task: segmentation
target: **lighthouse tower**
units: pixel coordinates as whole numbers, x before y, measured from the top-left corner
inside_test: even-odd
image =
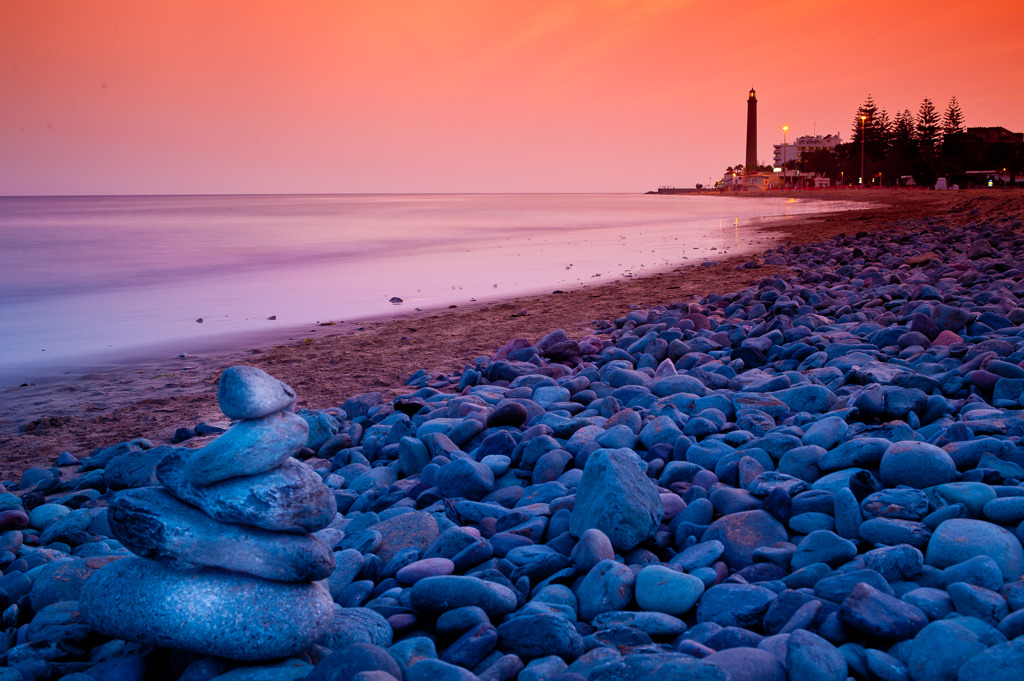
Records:
[[[757,145],[757,102],[755,90],[751,87],[748,98],[746,148],[745,167],[745,174],[749,174],[753,172],[757,165],[757,155],[756,151]]]

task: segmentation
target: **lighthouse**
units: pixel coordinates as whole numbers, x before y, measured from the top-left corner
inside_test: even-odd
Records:
[[[745,174],[754,173],[757,165],[757,155],[756,151],[757,143],[757,110],[756,112],[757,102],[755,90],[752,87],[749,92],[748,98],[746,147],[745,168]]]

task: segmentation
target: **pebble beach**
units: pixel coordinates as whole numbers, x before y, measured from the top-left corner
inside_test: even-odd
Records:
[[[298,330],[289,341],[123,367],[72,379],[6,389],[0,410],[0,610],[0,679],[29,679],[590,680],[680,678],[732,681],[1012,679],[1024,663],[1024,198],[1012,190],[820,192],[820,198],[869,202],[864,211],[798,217],[766,226],[777,242],[765,251],[607,284],[465,307]]]

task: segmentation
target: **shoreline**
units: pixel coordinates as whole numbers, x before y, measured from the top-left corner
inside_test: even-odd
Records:
[[[738,203],[718,195],[687,198],[685,202],[668,202],[644,196],[568,195],[565,201],[547,194],[525,203],[502,195],[480,204],[457,193],[415,202],[416,210],[392,203],[382,215],[375,214],[376,196],[365,204],[347,203],[348,196],[329,197],[339,220],[381,220],[382,235],[364,243],[343,230],[318,246],[328,225],[308,221],[286,196],[281,203],[225,204],[236,224],[214,238],[189,230],[168,241],[202,244],[204,252],[224,247],[240,220],[251,219],[257,241],[268,240],[251,254],[222,266],[200,259],[171,278],[161,279],[159,267],[151,279],[127,261],[122,288],[88,284],[104,270],[74,274],[66,282],[58,272],[48,294],[46,285],[20,287],[21,277],[7,278],[12,294],[2,309],[12,322],[4,335],[8,351],[0,359],[0,389],[31,383],[43,383],[163,358],[224,352],[240,347],[277,345],[325,331],[316,327],[322,323],[387,318],[429,310],[536,295],[658,272],[686,263],[764,250],[773,236],[759,231],[766,223],[803,213],[843,210],[859,204],[773,198]],[[272,227],[293,212],[298,224],[295,244],[280,244]],[[430,227],[438,229],[436,244],[424,232],[390,253],[396,231]],[[201,220],[214,218],[197,198],[167,209],[182,220],[196,210]],[[188,257],[187,248],[163,242],[169,262]],[[160,248],[160,238],[141,232],[123,234]],[[91,210],[86,201],[66,207],[66,214]],[[80,293],[65,289],[77,275],[84,287]],[[464,231],[482,219],[478,236]],[[451,225],[442,225],[438,216],[452,214]],[[499,223],[513,231],[494,231]],[[108,217],[118,225],[117,211]],[[118,263],[116,249],[109,266]]]
[[[787,268],[768,264],[756,269],[737,269],[743,262],[763,262],[763,253],[729,256],[713,266],[683,265],[669,271],[566,291],[476,303],[454,309],[432,310],[325,327],[285,344],[251,345],[189,357],[138,363],[77,377],[2,390],[0,412],[0,479],[8,479],[31,465],[47,467],[62,450],[82,457],[95,448],[142,436],[166,445],[177,428],[205,422],[226,425],[214,398],[218,374],[229,365],[243,363],[261,367],[297,389],[301,407],[319,409],[335,406],[353,394],[376,391],[389,398],[415,389],[403,385],[412,373],[422,368],[434,375],[457,371],[478,356],[491,354],[512,338],[536,339],[560,327],[575,339],[588,335],[592,321],[623,316],[631,309],[697,299],[710,293],[730,293]],[[819,213],[771,222],[760,230],[779,234],[772,248],[817,242],[841,232],[913,229],[899,222],[923,217],[967,222],[1006,208],[1007,203],[1024,204],[1024,192],[982,189],[947,192],[892,190],[785,192],[782,197],[818,200],[868,201],[877,205],[855,213]]]

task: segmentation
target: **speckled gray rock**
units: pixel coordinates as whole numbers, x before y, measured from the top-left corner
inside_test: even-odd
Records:
[[[758,625],[776,597],[775,593],[761,586],[741,583],[721,583],[713,586],[706,591],[698,603],[697,622],[712,622],[721,626],[753,627]]]
[[[630,568],[613,560],[602,560],[590,570],[577,586],[577,597],[579,601],[579,614],[582,619],[589,620],[604,612],[624,610],[633,599],[636,577]]]
[[[723,544],[725,548],[722,558],[731,568],[740,569],[752,563],[755,549],[772,546],[779,542],[789,541],[789,536],[784,526],[775,518],[765,511],[757,509],[725,515],[713,522],[703,536],[703,541],[717,540]]]
[[[80,606],[83,617],[94,629],[112,637],[132,640],[154,645],[177,647],[202,653],[242,660],[276,659],[304,651],[327,630],[332,620],[334,606],[327,591],[317,583],[286,583],[260,579],[214,569],[176,569],[135,557],[129,557],[111,564],[96,572],[83,589]]]
[[[675,653],[645,652],[641,654],[626,655],[598,664],[587,677],[588,681],[636,681],[640,679],[685,679],[689,681],[729,681],[729,677],[724,670],[706,662],[687,655]]]
[[[919,489],[950,482],[956,478],[957,470],[954,462],[944,450],[928,443],[908,441],[895,443],[886,450],[881,459],[879,470],[880,479],[889,486],[905,485]]]
[[[369,643],[386,649],[392,644],[393,632],[389,623],[381,614],[369,608],[344,608],[334,604],[332,623],[325,633],[318,639],[317,643],[331,650],[336,650],[345,646],[357,643]]]
[[[995,645],[967,660],[958,672],[957,681],[975,681],[982,679],[992,681],[1019,678],[1021,670],[1024,666],[1024,638],[1017,638],[1011,641]]]
[[[410,602],[416,610],[429,615],[436,615],[458,607],[473,605],[480,607],[492,617],[508,614],[516,608],[517,600],[514,592],[503,585],[482,580],[472,576],[436,576],[423,579],[412,586],[410,592]]]
[[[814,679],[818,681],[843,681],[847,678],[848,666],[841,652],[830,643],[812,632],[802,629],[797,629],[788,637],[785,663],[790,679]]]
[[[294,407],[297,396],[291,387],[258,368],[244,365],[237,365],[228,368],[220,376],[217,395],[220,408],[225,415],[236,420],[260,418],[276,412]]]
[[[305,420],[291,412],[277,412],[264,417],[239,422],[212,442],[192,455],[184,472],[193,485],[207,485],[234,477],[253,475],[269,471],[297,453],[306,442],[308,426]]]
[[[425,549],[438,538],[439,533],[437,520],[431,514],[421,511],[411,511],[379,522],[373,525],[371,529],[381,534],[381,541],[374,553],[385,562],[391,560],[401,549],[410,548]]]
[[[948,520],[940,525],[931,536],[925,555],[925,563],[941,569],[964,561],[975,556],[986,555],[992,558],[1000,568],[1006,581],[1016,581],[1024,572],[1024,550],[1019,539],[1003,528],[985,521],[972,519],[960,518]]]
[[[322,579],[330,575],[334,567],[334,557],[329,546],[313,535],[278,533],[214,520],[193,507],[178,500],[160,488],[151,487],[125,491],[119,494],[109,507],[109,523],[116,537],[135,554],[170,565],[218,567],[269,579],[293,582]]]
[[[583,641],[573,624],[564,618],[553,614],[538,613],[533,615],[520,615],[507,620],[497,628],[501,648],[526,660],[552,655],[556,655],[568,662],[575,660],[584,650]]]
[[[224,522],[250,525],[268,530],[286,532],[313,532],[326,526],[335,518],[337,507],[333,493],[309,466],[293,458],[289,458],[272,470],[254,475],[238,477],[203,486],[195,486],[183,472],[192,453],[180,449],[164,457],[157,469],[159,479],[169,492],[179,499],[195,506],[211,517]]]
[[[928,624],[928,618],[919,608],[880,591],[865,583],[858,583],[844,601],[839,611],[839,619],[845,624],[864,633],[883,639],[897,641],[913,637]]]
[[[68,557],[52,561],[39,567],[26,587],[31,589],[28,595],[32,609],[38,611],[52,604],[64,601],[78,600],[83,587],[95,572],[118,558],[111,556],[97,556],[88,558],[76,557]],[[12,588],[10,583],[4,583],[8,590]]]
[[[661,498],[654,483],[644,475],[635,456],[620,450],[597,450],[587,459],[582,480],[575,496],[575,507],[571,515],[570,530],[578,538],[588,529],[595,528],[601,530],[616,548],[627,552],[654,534],[664,514]]]
[[[643,568],[637,575],[635,589],[635,598],[641,609],[647,611],[653,611],[675,615],[683,615],[695,605],[705,590],[703,582],[692,575],[683,573],[661,565],[650,565]]]

